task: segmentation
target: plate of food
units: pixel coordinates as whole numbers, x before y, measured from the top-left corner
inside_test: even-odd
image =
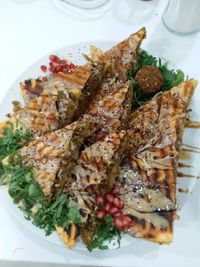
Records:
[[[194,186],[199,174],[200,143],[197,119],[200,113],[198,102],[200,97],[195,79],[189,79],[181,70],[175,70],[167,63],[145,51],[140,47],[147,31],[143,28],[120,43],[96,42],[80,43],[57,50],[37,61],[24,72],[11,87],[1,104],[0,145],[0,178],[2,199],[9,213],[14,214],[17,219],[37,235],[55,244],[81,250],[110,249],[128,245],[141,239],[162,244],[172,243],[174,219],[178,218],[177,213],[187,199]]]

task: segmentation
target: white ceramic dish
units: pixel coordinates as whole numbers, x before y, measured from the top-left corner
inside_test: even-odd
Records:
[[[48,54],[33,64],[14,82],[7,94],[4,98],[1,104],[0,120],[4,120],[6,114],[10,113],[12,109],[11,101],[16,100],[23,101],[19,88],[19,82],[29,78],[34,77],[42,76],[43,74],[40,70],[40,66],[43,64],[48,64]],[[19,220],[22,225],[27,228],[35,234],[48,241],[54,244],[61,246],[65,246],[59,238],[55,232],[49,236],[45,236],[44,231],[32,225],[30,221],[25,220],[22,213],[12,201],[7,192],[6,187],[0,187],[0,196],[5,207],[8,212],[13,214],[17,220]],[[63,58],[67,58],[77,65],[81,65],[85,63],[82,53],[88,54],[90,45],[94,45],[104,50],[110,48],[114,43],[102,42],[88,42],[86,43],[80,43],[68,46],[57,50],[52,52],[52,54],[55,54]],[[180,209],[186,201],[189,195],[192,191],[196,183],[196,179],[186,178],[177,178],[177,201]],[[193,168],[189,168],[185,169],[181,168],[181,171],[190,175],[199,175],[200,168],[199,164],[200,160],[200,153],[193,153],[190,159],[183,162],[193,166]],[[200,147],[200,138],[198,138],[199,132],[200,134],[200,129],[186,129],[184,135],[183,139],[183,143],[189,145],[193,146]],[[200,93],[197,89],[190,105],[192,109],[191,118],[192,119],[197,121],[200,114],[200,108],[199,104],[200,98]],[[127,235],[123,235],[121,242],[121,246],[126,246],[130,244],[138,241],[138,239],[134,239]],[[85,250],[85,247],[80,241],[74,249],[77,250]],[[190,191],[187,193],[180,193],[178,190],[180,188],[186,188]],[[111,245],[110,248],[115,248],[116,246]]]

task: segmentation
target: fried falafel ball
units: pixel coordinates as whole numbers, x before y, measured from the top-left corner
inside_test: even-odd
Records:
[[[142,93],[146,95],[151,95],[157,93],[160,89],[164,82],[164,78],[162,75],[162,74],[158,68],[153,66],[145,66],[138,70],[138,71],[136,74],[135,79]]]

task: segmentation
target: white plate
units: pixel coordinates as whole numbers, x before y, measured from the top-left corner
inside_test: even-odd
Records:
[[[16,100],[23,101],[19,88],[19,82],[33,77],[44,76],[40,69],[41,64],[48,65],[48,59],[49,55],[46,55],[28,68],[13,84],[1,103],[0,121],[5,120],[5,114],[12,112],[12,108],[11,101]],[[25,227],[26,227],[35,234],[48,241],[54,244],[61,246],[65,246],[56,233],[54,233],[49,236],[45,236],[44,231],[32,225],[30,221],[25,220],[22,213],[12,201],[7,192],[6,187],[0,187],[0,196],[5,207],[8,212],[13,214],[18,221]],[[63,58],[67,58],[77,65],[81,65],[85,63],[82,53],[89,54],[89,49],[90,45],[94,45],[102,49],[102,50],[106,50],[113,46],[114,43],[102,42],[87,42],[85,43],[80,43],[68,46],[57,50],[52,52],[52,54],[55,54]],[[178,206],[181,208],[186,201],[189,195],[192,191],[196,183],[196,179],[178,178],[177,181],[177,188],[186,188],[190,191],[187,193],[180,193],[177,189],[177,198]],[[193,146],[200,147],[200,138],[198,138],[199,132],[200,134],[200,129],[185,129],[183,140],[183,143]],[[199,165],[200,159],[200,153],[193,153],[191,159],[183,162],[193,166],[193,168],[182,169],[179,171],[193,175],[199,176],[200,167]],[[200,93],[197,89],[190,105],[193,110],[191,114],[192,119],[197,121],[200,114],[200,107],[198,103],[200,102]],[[121,242],[121,246],[126,246],[135,242],[138,242],[138,239],[135,239],[127,235],[123,235]],[[75,250],[86,250],[85,246],[80,241],[75,248]],[[112,245],[110,248],[113,249]]]

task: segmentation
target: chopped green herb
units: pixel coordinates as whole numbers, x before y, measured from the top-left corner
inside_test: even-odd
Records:
[[[26,166],[23,164],[23,160],[21,156],[16,153],[15,154],[14,156],[13,154],[9,156],[7,164],[2,164],[4,170],[4,174],[3,174],[5,181],[8,186],[8,191],[10,195],[13,199],[14,203],[18,203],[23,200],[26,204],[26,210],[28,214],[29,215],[34,204],[38,203],[42,204],[46,202],[46,200],[40,187],[38,183],[35,181],[32,169],[34,168],[31,166]],[[20,202],[20,207],[25,208]]]
[[[55,225],[58,225],[64,227],[69,223],[68,212],[68,205],[67,207],[68,202],[68,198],[66,194],[61,194],[56,197],[55,201],[42,206],[42,207],[38,209],[33,218],[33,224],[45,230],[46,234],[47,235],[48,235],[53,231],[55,230]]]
[[[134,85],[134,96],[133,105],[134,109],[144,104],[144,103],[152,98],[152,96],[147,96],[143,94],[142,94],[134,80],[136,74],[139,69],[145,66],[151,66],[158,67],[162,74],[164,78],[164,83],[162,87],[161,86],[160,91],[166,91],[179,84],[184,81],[184,74],[181,70],[177,70],[171,69],[168,67],[168,63],[164,62],[159,58],[159,59],[149,54],[145,51],[141,51],[139,55],[138,61],[135,67],[131,72],[129,78],[129,79]]]
[[[53,201],[49,201],[44,195],[39,184],[34,180],[33,167],[23,165],[23,159],[17,154],[16,154],[9,157],[8,165],[3,165],[4,171],[4,175],[6,178],[6,183],[8,186],[8,191],[14,202],[15,203],[19,204],[20,209],[25,213],[26,219],[32,219],[32,223],[40,228],[44,229],[47,235],[55,230],[55,225],[58,225],[62,227],[66,227],[70,222],[76,223],[80,223],[80,216],[79,211],[77,207],[68,207],[68,197],[65,193],[58,192]]]
[[[25,132],[23,132],[18,129],[14,129],[13,123],[12,125],[10,122],[9,128],[5,128],[3,131],[3,135],[0,138],[0,161],[8,155],[12,154],[22,147],[30,141],[32,137],[31,133],[27,131]]]
[[[79,224],[80,222],[80,214],[78,208],[75,206],[71,207],[70,206],[68,213],[68,220],[74,222],[72,223]]]
[[[113,222],[113,218],[110,216],[106,216],[104,219],[100,220],[97,226],[96,234],[95,235],[90,245],[88,246],[87,247],[90,252],[94,249],[98,248],[101,250],[105,250],[110,248],[106,245],[105,246],[105,242],[109,242],[109,243],[114,239],[116,238],[119,246],[120,248],[120,242],[121,238],[120,231],[114,226]]]
[[[23,132],[17,129],[14,129],[14,127],[12,123],[8,123],[8,128],[3,129],[3,134],[0,138],[0,184],[1,186],[4,182],[4,180],[6,177],[7,176],[6,171],[2,163],[2,161],[6,156],[14,154],[16,151],[25,145],[30,141],[32,137],[31,133],[27,131],[25,132]]]
[[[53,203],[51,202],[47,204],[49,205],[43,205],[36,213],[33,218],[33,224],[45,230],[46,234],[47,235],[48,235],[53,231],[55,230],[55,224],[64,228],[68,226],[71,223],[76,223],[76,224],[80,223],[80,215],[77,207],[69,207],[68,204],[68,196],[65,194],[59,194]]]
[[[161,86],[161,91],[166,91],[175,86],[179,84],[184,81],[184,73],[180,70],[174,71],[176,70],[169,70],[167,63],[165,63],[163,64],[159,58],[158,68],[160,69],[160,70],[164,78],[164,83],[162,87]]]
[[[62,194],[58,192],[53,201],[49,201],[44,195],[39,184],[38,184],[34,178],[33,169],[34,166],[27,166],[23,164],[23,158],[18,154],[18,150],[25,145],[31,140],[31,134],[28,132],[23,132],[15,128],[10,123],[9,128],[4,129],[2,137],[0,137],[0,185],[4,184],[8,184],[8,192],[13,199],[14,203],[18,204],[20,209],[24,212],[26,219],[32,219],[33,224],[45,230],[46,234],[49,234],[55,230],[55,225],[66,227],[70,222],[80,223],[80,216],[78,208],[74,207],[68,207],[68,198],[66,194]],[[3,163],[3,159],[8,156],[7,160]]]

